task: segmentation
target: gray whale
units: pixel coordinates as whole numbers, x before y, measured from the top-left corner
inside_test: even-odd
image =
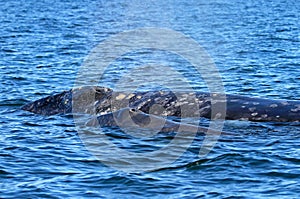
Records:
[[[172,116],[181,117],[183,116],[180,108],[182,104],[186,104],[185,108],[187,108],[189,114],[183,117],[191,117],[198,116],[208,118],[212,118],[211,109],[213,103],[219,103],[220,106],[226,104],[226,114],[225,119],[230,120],[243,120],[265,122],[263,121],[284,122],[300,122],[300,101],[286,100],[274,100],[248,97],[236,95],[226,95],[226,102],[213,102],[210,93],[200,92],[195,92],[197,110],[194,109],[195,104],[189,105],[187,102],[190,96],[189,93],[180,92],[175,94],[170,91],[153,91],[128,93],[124,92],[114,92],[110,88],[95,86],[86,86],[69,90],[34,101],[24,105],[20,109],[43,115],[70,114],[75,110],[72,104],[72,100],[76,100],[77,104],[76,111],[80,113],[101,115],[118,110],[122,108],[130,107],[148,114],[153,114],[159,116]],[[153,105],[158,105],[161,109],[152,110]],[[213,94],[217,96],[218,94]],[[127,103],[122,102],[127,101]]]

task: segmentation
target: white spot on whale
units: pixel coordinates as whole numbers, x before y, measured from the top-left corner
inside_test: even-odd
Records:
[[[294,108],[296,109],[291,109],[291,112],[296,112],[300,111],[300,108]]]
[[[240,118],[240,120],[245,121],[249,121],[249,118]]]
[[[215,119],[217,119],[221,118],[222,114],[223,113],[218,112],[215,116],[214,120]]]
[[[119,94],[116,98],[116,100],[121,100],[125,98],[127,96],[124,94]]]
[[[254,112],[256,109],[256,107],[253,107],[249,108],[249,111]]]
[[[132,94],[130,94],[125,98],[128,99],[129,99],[135,96],[135,95],[131,93]]]
[[[275,108],[279,106],[276,104],[271,104],[270,107],[273,108]]]
[[[257,116],[259,114],[256,112],[254,113],[252,113],[251,116]]]
[[[269,116],[266,114],[261,115],[262,118],[267,118]]]

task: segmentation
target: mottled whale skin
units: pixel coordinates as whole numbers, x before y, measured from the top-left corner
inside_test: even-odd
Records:
[[[111,112],[119,110],[126,107],[134,108],[148,114],[153,114],[159,116],[194,117],[198,116],[208,118],[214,118],[211,114],[212,110],[212,104],[218,106],[222,106],[226,105],[226,114],[225,119],[230,120],[266,121],[281,122],[300,122],[300,101],[284,100],[274,100],[248,97],[236,95],[226,95],[226,101],[222,100],[216,100],[219,94],[214,94],[214,102],[210,93],[200,92],[194,92],[195,100],[191,93],[180,92],[176,94],[170,91],[153,91],[129,93],[123,92],[114,92],[110,88],[95,86],[87,86],[73,89],[68,91],[64,91],[58,94],[49,96],[24,105],[21,109],[38,114],[47,115],[81,113],[102,115]],[[183,105],[188,114],[182,115],[181,107]],[[152,107],[158,107],[156,110]],[[192,97],[194,100],[191,104]]]
[[[114,126],[123,127],[132,127],[140,129],[141,128],[159,132],[163,133],[172,132],[185,132],[187,133],[194,132],[206,134],[209,131],[211,135],[212,133],[219,134],[220,132],[215,130],[190,124],[180,123],[161,117],[145,113],[136,109],[127,107],[128,108],[123,108],[114,112],[109,113],[94,117],[86,123],[86,126],[90,126],[95,127],[99,126],[102,127],[110,127]]]

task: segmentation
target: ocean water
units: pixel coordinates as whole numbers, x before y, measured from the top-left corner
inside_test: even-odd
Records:
[[[298,198],[300,191],[300,123],[262,123],[239,121],[225,121],[224,130],[235,135],[222,135],[208,155],[204,157],[197,156],[203,141],[203,136],[196,136],[194,142],[177,161],[148,172],[128,172],[116,169],[100,161],[86,148],[77,131],[72,116],[40,116],[20,110],[21,106],[30,101],[72,88],[86,60],[94,48],[112,36],[122,32],[147,27],[168,29],[182,33],[202,46],[218,68],[226,93],[273,99],[286,99],[299,100],[300,62],[300,33],[299,18],[300,2],[295,0],[253,1],[230,0],[194,1],[134,1],[66,0],[62,1],[4,0],[0,7],[0,76],[1,80],[0,91],[0,133],[0,198],[147,198]],[[93,83],[103,86],[116,87],[121,83],[126,86],[136,84],[138,89],[149,89],[171,85],[183,89],[182,79],[197,90],[207,90],[207,86],[201,75],[197,74],[189,62],[176,54],[156,49],[143,49],[124,54],[108,65],[102,77],[90,76]],[[153,140],[131,140],[116,129],[105,129],[115,142],[132,151],[142,154],[149,148],[153,150],[169,142],[172,136],[168,135],[161,135]],[[169,71],[177,71],[182,76],[175,76]],[[204,120],[201,124],[206,125],[210,121]],[[196,122],[191,119],[186,122]],[[111,50],[118,49],[117,45]]]

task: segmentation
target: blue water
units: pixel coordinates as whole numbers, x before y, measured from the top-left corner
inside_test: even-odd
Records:
[[[182,33],[198,42],[211,56],[220,72],[227,93],[275,99],[290,99],[299,100],[300,62],[300,33],[299,18],[300,2],[295,0],[254,1],[228,0],[196,1],[115,1],[69,0],[59,1],[7,0],[1,2],[0,11],[0,76],[1,80],[0,91],[1,132],[0,145],[0,198],[86,198],[90,197],[105,198],[236,198],[298,198],[300,191],[300,125],[296,123],[263,123],[232,121],[225,122],[224,130],[239,135],[235,136],[226,135],[221,136],[212,151],[204,158],[197,157],[203,137],[197,137],[192,145],[178,162],[155,171],[138,173],[128,173],[113,169],[97,160],[85,147],[79,137],[71,117],[63,116],[44,117],[19,110],[20,106],[33,100],[55,93],[72,88],[79,70],[89,52],[108,37],[126,30],[144,27],[168,28]],[[118,59],[104,77],[102,86],[113,86],[118,79],[121,71],[127,67],[151,63],[168,64],[188,77],[194,87],[206,89],[201,79],[194,79],[186,69],[188,63],[165,52],[152,52],[130,54]],[[137,142],[133,147],[142,151],[143,142]],[[153,77],[148,77],[146,82],[151,82]]]

